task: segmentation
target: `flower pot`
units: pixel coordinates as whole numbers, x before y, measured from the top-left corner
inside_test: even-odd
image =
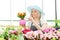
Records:
[[[24,26],[26,25],[26,20],[22,19],[19,21],[19,25]]]

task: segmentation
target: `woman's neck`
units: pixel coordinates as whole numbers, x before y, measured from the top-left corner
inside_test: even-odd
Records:
[[[36,19],[38,18],[34,19],[34,20],[38,25],[40,21],[40,19]]]

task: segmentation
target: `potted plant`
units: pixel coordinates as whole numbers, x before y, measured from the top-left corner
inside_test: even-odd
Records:
[[[24,19],[26,15],[26,14],[27,13],[23,12],[24,13],[18,12],[18,17],[21,18],[20,22],[19,23],[20,25],[25,24],[26,20],[24,20]]]

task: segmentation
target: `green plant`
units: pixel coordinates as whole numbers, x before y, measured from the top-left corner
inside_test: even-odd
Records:
[[[6,29],[1,28],[5,31],[2,33],[2,35],[5,40],[8,40],[9,38],[9,30],[14,30],[14,27],[6,27]]]
[[[54,38],[50,39],[52,40],[56,40],[55,36]]]
[[[60,25],[57,24],[60,23],[60,20],[46,20],[49,22],[55,22],[55,26],[53,27],[58,28],[60,28]]]
[[[9,33],[10,28],[6,28],[3,33],[4,34],[2,34],[4,39],[7,40],[8,40],[9,35],[8,31]]]
[[[14,34],[10,34],[10,36],[11,40],[17,40],[18,36]]]

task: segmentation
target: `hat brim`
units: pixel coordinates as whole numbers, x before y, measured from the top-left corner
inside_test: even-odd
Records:
[[[30,6],[26,9],[31,13],[31,11],[33,8],[41,12],[41,15],[44,15],[43,11],[40,7],[36,6]]]

